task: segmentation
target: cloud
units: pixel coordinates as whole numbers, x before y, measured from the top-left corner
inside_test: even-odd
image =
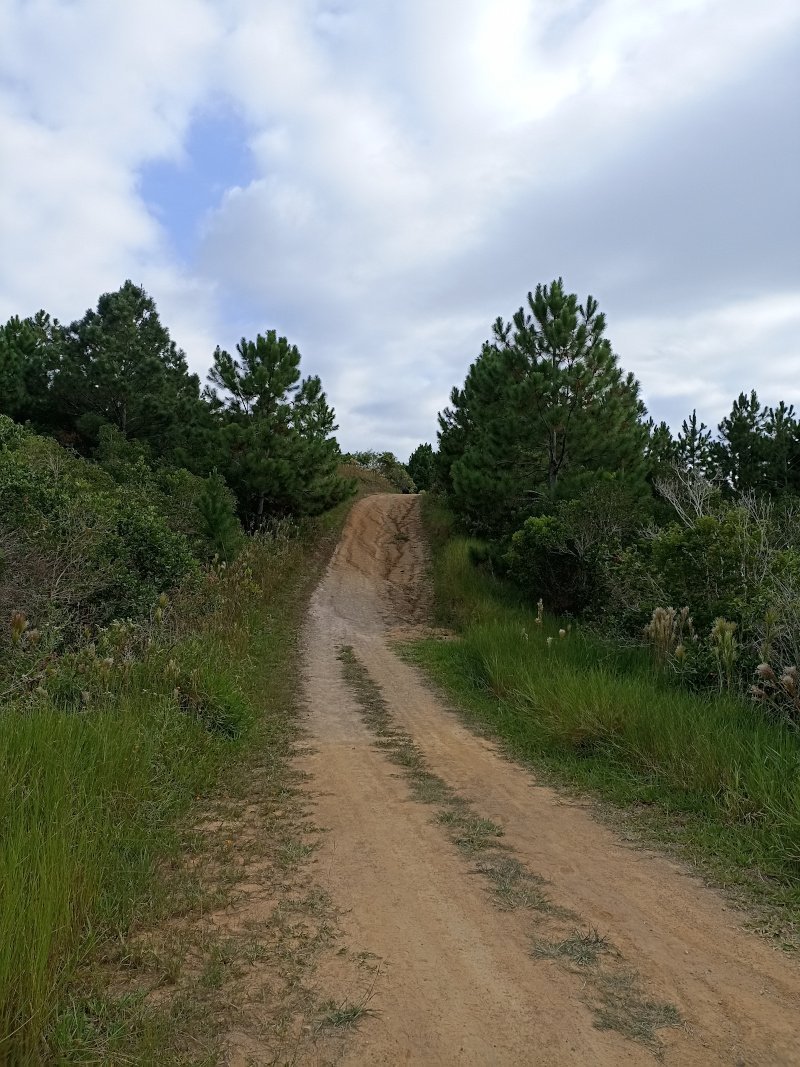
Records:
[[[707,423],[714,426],[729,412],[734,396],[758,386],[762,403],[775,405],[782,399],[790,401],[797,397],[797,339],[800,334],[800,296],[796,291],[775,293],[708,309],[685,317],[667,316],[628,319],[617,331],[616,342],[618,349],[627,353],[626,363],[645,384],[645,399],[649,406],[677,427],[694,407]],[[770,352],[770,372],[767,379],[758,371],[763,351]]]
[[[196,369],[205,371],[213,345],[274,326],[299,342],[308,371],[319,372],[337,409],[344,445],[409,448],[435,434],[435,417],[499,313],[509,317],[533,285],[562,273],[571,289],[595,292],[609,316],[609,332],[626,365],[640,374],[657,418],[692,400],[691,381],[715,411],[745,384],[768,393],[793,386],[784,369],[791,338],[783,326],[748,333],[736,316],[790,305],[800,287],[796,260],[800,142],[796,122],[800,12],[794,0],[659,0],[634,6],[627,0],[406,0],[183,0],[122,6],[95,0],[16,0],[0,13],[0,134],[12,150],[0,180],[0,233],[6,255],[0,270],[0,314],[46,307],[73,315],[129,275],[147,285]],[[176,211],[176,187],[139,180],[157,160],[198,185]],[[231,137],[247,140],[238,152],[202,117],[235,115]],[[212,166],[215,150],[231,152],[231,167]],[[694,375],[700,351],[707,371]]]
[[[80,314],[104,290],[118,287],[127,276],[144,279],[163,277],[167,259],[164,232],[137,194],[137,176],[144,161],[162,156],[178,158],[218,32],[209,5],[191,0],[176,0],[167,6],[149,0],[133,5],[110,5],[100,0],[69,3],[57,0],[5,3],[0,32],[0,133],[4,156],[0,190],[0,232],[4,254],[0,263],[0,314],[29,313],[43,305],[65,318]]]

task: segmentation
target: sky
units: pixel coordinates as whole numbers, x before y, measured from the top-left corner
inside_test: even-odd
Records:
[[[214,349],[274,328],[300,346],[304,373],[318,373],[336,410],[342,447],[390,449],[403,458],[421,441],[435,441],[436,416],[477,355],[497,316],[509,319],[536,284],[561,276],[570,292],[597,297],[622,367],[638,376],[650,414],[677,426],[693,408],[713,426],[740,391],[755,388],[764,402],[800,401],[800,8],[794,0],[406,0],[0,0],[0,321],[44,308],[68,323],[129,278],[146,288],[193,370],[205,377]]]

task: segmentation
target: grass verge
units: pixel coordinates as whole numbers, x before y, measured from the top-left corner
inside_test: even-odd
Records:
[[[137,993],[107,997],[104,961],[112,957],[129,967],[137,966],[126,946],[130,929],[210,904],[209,887],[184,870],[178,859],[191,845],[186,815],[253,761],[248,756],[257,751],[260,785],[279,794],[286,786],[285,766],[298,729],[290,716],[297,687],[297,635],[306,596],[340,533],[345,506],[304,528],[254,540],[231,568],[220,567],[155,611],[148,624],[114,626],[66,668],[55,668],[46,685],[23,704],[5,706],[0,734],[0,885],[0,1061],[24,1065],[44,1062],[215,1062],[207,1046],[172,1051],[176,1032],[204,1031],[195,1001],[177,999],[166,1010]],[[212,988],[228,964],[216,949],[202,979]],[[148,960],[167,985],[177,965],[174,952],[168,961]],[[221,864],[221,881],[237,875]]]
[[[546,618],[542,625],[504,584],[473,564],[470,541],[452,536],[447,513],[429,497],[423,509],[432,548],[437,621],[455,627],[461,640],[447,642],[424,640],[405,646],[403,654],[423,668],[455,702],[473,727],[503,739],[510,755],[531,762],[552,781],[585,791],[612,803],[633,832],[678,852],[711,880],[729,890],[739,901],[760,905],[755,923],[786,947],[797,946],[800,931],[800,737],[764,719],[758,709],[732,697],[700,695],[671,686],[654,674],[643,652]]]

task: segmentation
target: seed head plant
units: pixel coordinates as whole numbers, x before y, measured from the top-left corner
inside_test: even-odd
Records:
[[[779,676],[769,663],[763,662],[756,669],[757,683],[750,686],[749,693],[754,700],[767,706],[777,718],[783,719],[796,728],[800,728],[800,670],[793,665],[784,669]]]
[[[653,612],[651,619],[644,629],[644,636],[651,646],[655,663],[659,670],[664,669],[672,659],[676,659],[680,665],[686,657],[686,642],[696,639],[693,623],[687,606],[677,611],[671,607],[657,607]],[[681,655],[677,655],[678,649],[681,649]]]
[[[717,663],[720,689],[730,690],[733,685],[734,670],[738,659],[739,646],[736,638],[737,624],[720,617],[715,620],[711,633],[711,643]]]
[[[10,626],[11,640],[13,645],[18,645],[29,626],[29,621],[22,612],[16,611],[11,615]]]

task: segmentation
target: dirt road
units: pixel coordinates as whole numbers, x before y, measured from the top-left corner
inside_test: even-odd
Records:
[[[307,635],[308,728],[311,750],[302,760],[316,822],[327,830],[314,867],[314,878],[333,896],[349,946],[377,964],[369,1009],[339,1055],[346,1064],[494,1065],[631,1064],[800,1065],[800,968],[746,930],[724,901],[666,859],[626,846],[584,808],[537,784],[528,771],[506,760],[492,744],[471,734],[427,689],[418,673],[393,654],[390,633],[425,622],[425,561],[417,497],[378,495],[356,503],[330,568],[313,598]],[[466,809],[503,830],[502,845],[526,877],[546,880],[547,906],[498,907],[477,862],[446,829]],[[351,647],[357,664],[382,695],[386,716],[437,789],[451,798],[446,812],[416,799],[412,783],[385,746],[397,743],[376,738],[358,694],[342,673],[341,646]]]

